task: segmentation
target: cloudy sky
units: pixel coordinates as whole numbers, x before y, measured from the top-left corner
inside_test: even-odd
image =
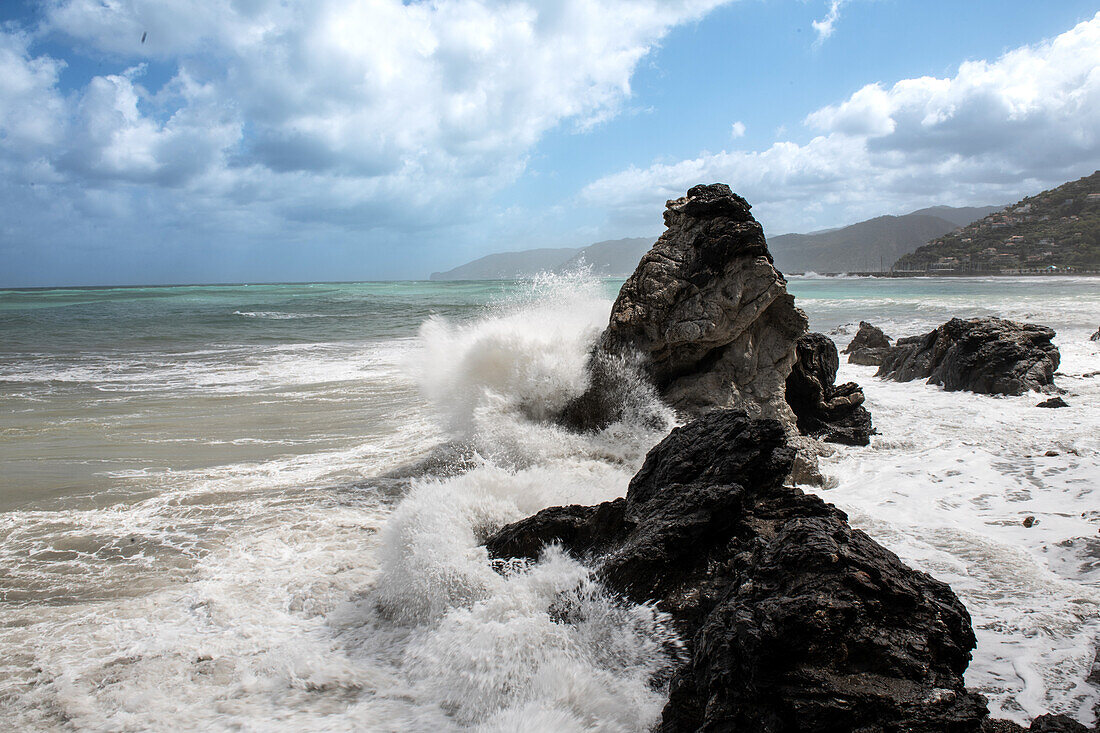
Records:
[[[545,246],[581,246],[601,239],[658,234],[664,200],[699,182],[726,181],[749,199],[767,234],[819,229],[932,205],[1002,204],[1100,169],[1100,3],[1079,1],[951,0],[69,0],[1,0],[0,16],[0,286],[419,278],[490,252]]]

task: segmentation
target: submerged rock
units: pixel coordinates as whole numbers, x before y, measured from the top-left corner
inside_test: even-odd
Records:
[[[975,643],[967,611],[947,585],[904,565],[896,556],[847,523],[845,514],[817,497],[783,485],[794,457],[781,424],[774,419],[753,419],[740,410],[716,410],[674,431],[650,452],[624,498],[596,506],[553,507],[498,531],[485,544],[496,558],[534,558],[551,542],[590,562],[605,585],[633,602],[653,602],[672,618],[686,646],[686,657],[673,676],[660,730],[797,731],[903,731],[944,733],[977,731],[986,712],[983,698],[964,689],[962,677]]]
[[[823,334],[809,333],[800,337],[796,343],[797,359],[786,382],[786,400],[796,415],[796,423],[800,432],[825,441],[854,445],[867,445],[873,430],[871,416],[863,405],[866,396],[856,383],[834,384],[839,363],[839,354],[833,341]]]
[[[939,384],[949,391],[965,390],[990,394],[1019,395],[1029,391],[1050,391],[1054,389],[1053,376],[1060,361],[1059,351],[1052,341],[1056,333],[1048,327],[988,317],[965,320],[955,318],[925,335],[900,339],[884,358],[877,375],[898,381],[907,381],[926,378],[929,384]]]
[[[1042,408],[1058,408],[1069,407],[1069,403],[1068,403],[1060,397],[1054,397],[1039,403],[1035,406]]]
[[[882,330],[869,323],[861,321],[856,335],[849,344],[844,353],[849,354],[848,359],[849,363],[864,365],[880,365],[884,357],[891,349],[890,338],[885,335]]]
[[[663,217],[667,228],[623,286],[614,304],[608,326],[601,336],[596,352],[635,362],[666,402],[684,416],[696,416],[716,407],[740,407],[755,416],[775,417],[793,428],[794,417],[784,399],[785,383],[795,359],[795,341],[807,331],[807,319],[786,289],[786,281],[773,265],[760,224],[751,216],[749,204],[724,184],[693,186],[683,198],[669,201]],[[613,421],[614,401],[598,393],[608,380],[600,378],[601,359],[595,359],[593,388],[566,410],[567,421],[578,428]]]

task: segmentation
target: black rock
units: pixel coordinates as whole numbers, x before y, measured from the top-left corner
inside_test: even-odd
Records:
[[[1090,336],[1090,340],[1093,341],[1100,341],[1100,328],[1098,328],[1098,329],[1095,333]]]
[[[1097,726],[1091,729],[1067,716],[1063,715],[1048,715],[1040,716],[1034,719],[1029,727],[1025,728],[1011,721],[992,719],[986,721],[981,728],[981,733],[1025,733],[1029,731],[1033,733],[1097,733]]]
[[[499,530],[485,542],[491,556],[535,558],[548,543],[559,543],[569,552],[590,562],[605,585],[632,602],[653,602],[671,617],[685,645],[686,656],[671,678],[669,700],[663,712],[661,731],[910,731],[916,733],[978,732],[986,713],[984,699],[964,688],[962,677],[975,643],[968,613],[947,585],[904,565],[896,556],[847,523],[845,514],[817,497],[782,484],[794,458],[780,421],[750,418],[739,410],[716,410],[674,431],[650,452],[624,498],[593,507],[555,507]]]
[[[949,391],[963,390],[991,394],[1020,395],[1030,390],[1047,391],[1054,389],[1053,375],[1060,361],[1059,351],[1052,342],[1055,332],[1047,327],[987,317],[967,320],[954,319],[925,335],[900,339],[884,358],[877,375],[898,381],[908,381],[927,378],[928,384],[939,384]]]
[[[797,426],[800,432],[825,441],[856,445],[867,445],[874,431],[870,414],[863,405],[866,396],[856,383],[834,384],[839,363],[838,351],[833,341],[823,334],[809,332],[796,341],[796,360],[786,383],[786,401],[795,413]]]
[[[851,353],[862,348],[890,348],[890,338],[886,336],[882,330],[867,322],[861,321],[857,333],[843,353]]]
[[[1071,406],[1060,397],[1055,397],[1039,403],[1035,406],[1042,408],[1061,408]]]
[[[856,335],[849,344],[844,353],[850,354],[848,358],[849,363],[864,365],[880,365],[883,359],[891,348],[890,339],[881,330],[869,323],[861,321]]]

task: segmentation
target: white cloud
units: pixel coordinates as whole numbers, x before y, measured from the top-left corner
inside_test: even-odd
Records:
[[[813,21],[812,26],[817,35],[815,43],[820,44],[830,37],[834,32],[836,23],[839,19],[841,6],[844,4],[845,0],[830,0],[829,7],[826,17],[819,21]]]
[[[821,133],[804,143],[782,141],[763,151],[707,153],[690,160],[623,171],[591,183],[581,195],[589,204],[611,207],[621,222],[651,222],[663,199],[680,195],[692,184],[725,180],[756,206],[757,214],[774,233],[835,225],[888,212],[896,212],[936,203],[1006,203],[1026,192],[1091,173],[1100,162],[1100,20],[1100,14],[1047,42],[1014,50],[996,60],[964,62],[954,77],[906,79],[889,86],[869,84],[842,102],[819,109],[806,117],[806,126]]]
[[[744,123],[740,121],[737,121],[732,124],[731,129],[731,137],[735,139],[740,138],[744,136],[746,132],[746,127]]]
[[[583,129],[615,116],[630,97],[634,68],[674,26],[697,19],[727,0],[441,0],[430,2],[331,0],[289,3],[278,0],[55,0],[48,4],[38,36],[65,41],[117,68],[62,92],[58,85],[64,61],[34,53],[31,35],[0,27],[0,170],[10,183],[21,179],[52,186],[54,195],[71,199],[51,207],[79,213],[101,188],[103,200],[130,202],[104,211],[189,210],[204,223],[240,228],[255,236],[276,236],[325,224],[351,232],[381,227],[410,233],[473,215],[491,195],[521,175],[530,149],[550,130],[563,124]],[[172,79],[159,87],[144,87],[149,77],[161,78],[165,68]],[[22,236],[8,229],[0,245]]]
[[[45,56],[33,57],[28,52],[29,37],[22,33],[6,33],[0,30],[0,146],[9,154],[36,155],[43,149],[58,143],[63,135],[64,103],[56,88],[60,72],[65,67],[63,62]]]

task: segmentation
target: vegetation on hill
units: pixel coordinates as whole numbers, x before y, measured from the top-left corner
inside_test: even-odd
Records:
[[[1100,269],[1100,170],[1091,175],[1024,199],[1013,205],[935,239],[910,254],[902,256],[894,265],[894,271],[939,272],[1027,272],[1092,271]]]
[[[822,273],[878,271],[887,268],[900,256],[913,251],[923,244],[956,228],[960,224],[945,216],[915,212],[900,216],[882,216],[840,228],[806,234],[787,234],[768,237],[768,245],[778,268],[785,273],[812,271]],[[966,223],[989,213],[994,207],[986,209],[968,209],[974,214],[961,223]],[[956,213],[949,207],[938,207],[941,214]]]

